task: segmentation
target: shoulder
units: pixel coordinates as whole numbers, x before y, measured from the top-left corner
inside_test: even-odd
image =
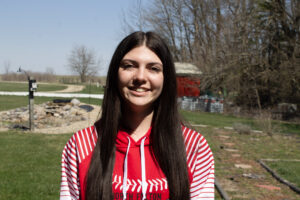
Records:
[[[186,149],[187,156],[187,160],[189,164],[189,166],[194,165],[197,160],[207,158],[213,159],[213,156],[210,148],[209,145],[206,140],[202,134],[192,129],[185,126],[182,126],[182,132]]]
[[[184,140],[186,146],[189,146],[191,142],[192,143],[198,143],[202,141],[202,142],[206,142],[206,141],[202,134],[198,132],[197,131],[187,127],[183,125],[182,126],[182,132]]]
[[[85,159],[88,155],[90,155],[94,148],[96,144],[98,136],[95,126],[91,126],[78,131],[74,133],[67,143],[64,150],[66,151],[70,151],[77,154],[79,161],[80,162]]]

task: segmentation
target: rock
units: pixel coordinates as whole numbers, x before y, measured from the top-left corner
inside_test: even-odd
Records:
[[[258,187],[267,189],[272,191],[275,190],[282,190],[280,189],[282,188],[271,185],[255,185]]]
[[[71,109],[71,105],[68,104],[62,107],[64,108],[61,108],[65,111],[67,111]]]
[[[219,135],[220,138],[225,139],[229,139],[231,137],[229,136],[223,135]]]
[[[87,119],[84,115],[92,109],[89,109],[95,107],[83,104],[81,105],[79,100],[73,99],[71,104],[70,102],[66,103],[57,103],[49,102],[37,105],[34,105],[34,122],[36,127],[41,129],[45,128],[58,127],[69,125],[74,122],[83,121],[87,121]],[[15,124],[28,124],[29,116],[29,112],[28,107],[24,107],[18,108],[12,110],[0,112],[0,129],[6,126],[10,129],[14,128],[18,128],[18,126],[12,126]],[[12,124],[8,127],[7,124]],[[77,105],[72,106],[76,103]]]
[[[81,102],[77,99],[75,98],[71,100],[71,102],[74,106],[78,106],[80,103]]]
[[[241,176],[248,178],[254,179],[258,179],[265,178],[265,176],[263,175],[261,175],[249,173],[248,174],[244,174]]]
[[[230,152],[238,152],[238,150],[236,149],[232,149],[226,148],[223,150]]]
[[[243,164],[235,164],[234,166],[237,168],[248,169],[252,168],[252,166],[251,165]]]
[[[208,127],[208,125],[198,124],[194,124],[191,126],[196,127],[204,127],[202,128]]]
[[[231,146],[229,147],[236,145],[233,143],[224,143],[225,146]]]
[[[233,127],[224,127],[224,129],[231,130],[233,130]]]
[[[85,112],[81,110],[78,110],[76,113],[77,116],[83,115]]]

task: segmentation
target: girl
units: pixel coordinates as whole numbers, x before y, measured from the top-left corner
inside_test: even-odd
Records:
[[[122,40],[115,51],[110,64],[107,77],[106,88],[102,105],[102,116],[93,126],[82,130],[75,133],[65,146],[62,156],[62,175],[60,199],[102,200],[119,199],[135,200],[140,199],[154,200],[159,199],[183,200],[194,199],[214,199],[214,162],[212,153],[206,141],[201,134],[184,126],[180,120],[177,105],[175,68],[169,49],[163,40],[156,34],[152,32],[134,32]]]

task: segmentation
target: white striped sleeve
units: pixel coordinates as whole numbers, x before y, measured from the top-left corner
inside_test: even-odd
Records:
[[[74,135],[67,143],[65,147],[64,148],[62,155],[61,172],[62,173],[61,178],[60,199],[61,200],[78,200],[79,198],[79,193],[80,187],[78,173],[78,154],[76,140]]]
[[[214,200],[214,162],[213,155],[204,137],[200,133],[195,132],[194,139],[197,140],[196,144],[194,143],[195,148],[193,148],[189,151],[195,151],[196,155],[194,156],[188,156],[188,160],[192,161],[191,165],[192,173],[192,181],[190,187],[190,194],[191,200]],[[191,153],[187,155],[192,155]]]

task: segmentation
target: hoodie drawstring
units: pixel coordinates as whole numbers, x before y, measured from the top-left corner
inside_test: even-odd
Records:
[[[142,200],[146,199],[146,193],[147,185],[146,178],[145,163],[144,145],[144,140],[145,142],[146,137],[144,138],[143,139],[140,146],[141,158],[141,164],[142,180],[142,190],[143,198]]]
[[[127,137],[128,141],[127,151],[126,152],[124,164],[124,170],[123,185],[123,200],[126,200],[127,186],[127,170],[128,172],[127,166],[128,168],[127,161],[128,160],[127,157],[129,152],[130,146],[130,141],[129,137]]]
[[[141,184],[142,188],[142,193],[143,197],[142,200],[145,200],[146,198],[146,192],[147,188],[146,175],[145,158],[144,147],[144,142],[146,138],[147,137],[144,137],[141,142],[140,148],[141,156],[141,164],[142,182]],[[127,151],[126,152],[124,164],[124,170],[123,185],[123,189],[122,187],[123,193],[123,200],[126,200],[127,192],[127,184],[128,166],[128,155],[130,147],[130,139],[131,138],[127,137],[128,141]]]

